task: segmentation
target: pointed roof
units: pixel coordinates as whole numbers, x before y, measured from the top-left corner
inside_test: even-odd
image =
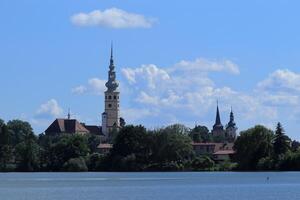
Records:
[[[221,123],[221,121],[219,111],[218,103],[217,102],[217,107],[216,116],[215,125],[220,125]]]
[[[113,55],[113,44],[111,41],[111,49],[110,62],[110,69],[111,67],[114,68],[114,64]]]
[[[116,75],[114,63],[113,56],[113,46],[111,43],[111,49],[110,62],[108,74],[108,80],[105,85],[107,87],[107,91],[112,92],[112,91],[116,91],[119,85],[116,79]]]
[[[232,109],[232,108],[231,106],[230,119],[227,125],[227,129],[229,127],[235,127],[236,125],[235,121],[234,120],[234,115]]]
[[[217,108],[216,115],[215,124],[213,126],[214,131],[216,129],[223,129],[223,125],[222,125],[219,111],[218,102],[217,100]]]

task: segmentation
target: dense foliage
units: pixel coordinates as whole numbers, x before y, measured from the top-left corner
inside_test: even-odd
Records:
[[[232,160],[228,160],[225,162],[216,162],[211,155],[196,156],[192,146],[192,142],[216,142],[216,138],[213,138],[207,127],[203,126],[196,126],[192,129],[188,128],[183,125],[177,124],[172,125],[156,130],[148,130],[142,126],[125,125],[119,132],[114,131],[112,140],[113,142],[113,147],[109,154],[104,154],[98,151],[97,147],[100,142],[100,137],[96,135],[62,134],[55,136],[48,136],[44,134],[35,135],[29,123],[21,120],[11,120],[6,123],[0,119],[0,171],[115,171],[162,171],[195,170],[193,171],[222,170],[300,170],[300,143],[296,141],[292,141],[285,133],[282,125],[278,122],[275,132],[263,126],[259,125],[241,132],[234,144],[235,155]]]

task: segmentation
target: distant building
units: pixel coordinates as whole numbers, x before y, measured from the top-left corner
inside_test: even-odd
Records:
[[[100,135],[103,143],[111,142],[111,138],[110,133],[119,130],[119,128],[125,125],[125,120],[122,118],[120,118],[120,93],[118,89],[119,84],[116,79],[116,74],[113,57],[113,49],[111,46],[111,52],[109,69],[108,74],[108,80],[105,85],[107,89],[104,93],[104,102],[105,106],[104,107],[104,111],[102,114],[102,126],[94,125],[88,125],[81,123],[75,119],[70,119],[70,111],[67,119],[57,119],[45,130],[45,134],[49,135],[66,134],[91,134]]]
[[[234,153],[233,147],[233,143],[192,143],[193,149],[196,154],[196,155],[200,156],[205,155],[212,157],[215,161],[219,162],[227,160],[231,158]]]
[[[106,138],[107,142],[110,142],[111,139],[110,132],[114,131],[118,131],[120,127],[120,93],[118,89],[119,84],[116,79],[116,75],[113,57],[113,49],[111,46],[111,53],[109,69],[108,74],[108,80],[105,85],[107,89],[104,93],[104,97],[105,107],[104,111],[102,114],[102,132]]]
[[[68,118],[66,119],[55,119],[49,127],[45,130],[45,134],[47,135],[51,135],[53,136],[61,134],[79,134],[83,135],[88,134],[102,135],[101,128],[102,127],[91,125],[86,125],[82,123],[81,123],[75,119],[72,119]]]
[[[220,140],[220,142],[224,141],[225,137],[225,132],[223,126],[221,122],[219,110],[218,104],[217,103],[217,108],[216,115],[215,124],[213,126],[212,132],[212,136],[216,139]]]
[[[214,137],[215,142],[234,142],[236,138],[237,127],[235,122],[234,119],[234,115],[231,107],[230,118],[230,119],[227,125],[226,126],[225,131],[223,126],[224,125],[222,125],[219,111],[219,107],[217,103],[217,105],[216,118],[215,123],[213,126],[212,133],[213,139]]]
[[[238,129],[234,120],[234,115],[231,107],[230,118],[230,119],[227,125],[226,124],[225,137],[228,142],[232,142],[235,141],[236,137],[236,135],[237,129]]]
[[[113,147],[113,145],[108,143],[100,143],[97,147],[96,151],[101,154],[105,155],[109,153]]]

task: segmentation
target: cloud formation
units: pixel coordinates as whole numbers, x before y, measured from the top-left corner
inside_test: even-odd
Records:
[[[259,89],[276,91],[283,90],[291,92],[300,92],[300,74],[293,72],[287,69],[279,69],[269,75],[266,79],[258,83],[258,87]]]
[[[185,71],[204,72],[219,72],[223,71],[228,72],[234,74],[238,74],[240,73],[239,68],[235,63],[229,60],[222,60],[218,61],[216,60],[214,61],[203,58],[198,58],[193,61],[182,60],[176,64],[175,65],[172,69],[172,70]]]
[[[278,118],[278,107],[274,104],[267,103],[267,100],[280,101],[289,99],[287,96],[274,96],[274,94],[267,93],[265,89],[258,90],[258,86],[254,88],[252,92],[248,93],[241,92],[227,86],[218,87],[215,83],[209,76],[212,73],[221,72],[236,75],[240,73],[238,65],[230,60],[216,60],[212,61],[204,58],[199,58],[192,61],[181,61],[170,67],[160,67],[154,64],[148,65],[144,65],[134,68],[128,67],[121,69],[126,81],[124,84],[131,88],[133,96],[131,98],[136,103],[132,103],[135,107],[146,108],[152,112],[156,112],[155,116],[148,115],[144,117],[146,121],[159,121],[162,123],[169,123],[174,121],[191,122],[206,120],[211,117],[210,125],[213,123],[216,104],[216,100],[219,99],[221,111],[229,113],[231,105],[233,106],[235,111],[239,114],[239,118],[248,120],[248,122],[269,124]],[[295,97],[288,101],[295,103],[297,98]],[[226,122],[223,115],[223,122],[225,125]]]
[[[198,58],[192,61],[184,60],[180,61],[169,67],[163,67],[153,64],[144,64],[138,67],[126,67],[121,69],[122,79],[122,95],[126,90],[126,106],[121,109],[122,115],[128,123],[144,124],[148,126],[159,126],[177,122],[183,123],[189,126],[193,126],[196,121],[211,128],[215,117],[216,101],[219,99],[223,125],[227,123],[229,119],[230,106],[232,106],[236,114],[237,122],[246,124],[247,127],[257,124],[262,124],[271,127],[272,124],[276,124],[278,120],[283,120],[279,117],[284,115],[286,120],[297,120],[300,115],[300,74],[286,69],[279,69],[271,73],[264,79],[255,85],[251,90],[246,92],[240,91],[225,85],[221,86],[217,85],[211,77],[212,73],[218,73],[219,77],[232,75],[232,78],[240,73],[239,66],[231,60],[211,60],[203,58]],[[87,85],[80,86],[73,89],[75,93],[84,93],[103,94],[105,80],[90,79]],[[90,88],[96,88],[91,85],[98,85],[97,91]]]
[[[83,13],[83,12],[75,14],[71,17],[71,21],[74,25],[81,26],[101,26],[118,29],[125,28],[151,28],[155,20],[151,18],[147,18],[144,16],[140,14],[132,13],[116,8],[110,8],[102,11],[100,10],[95,10],[89,13]]]
[[[46,102],[40,105],[40,106],[36,112],[36,117],[44,118],[57,117],[61,116],[63,114],[63,110],[59,105],[56,99],[51,99]]]
[[[101,79],[96,78],[92,78],[90,79],[89,79],[87,84],[85,85],[80,85],[73,88],[72,87],[71,93],[79,95],[86,94],[103,95],[103,91],[104,92],[106,88],[105,85],[106,81]]]

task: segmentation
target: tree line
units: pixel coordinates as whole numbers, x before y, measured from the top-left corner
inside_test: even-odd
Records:
[[[155,130],[148,130],[144,127],[140,125],[138,126],[128,125],[124,127],[114,136],[113,143],[113,147],[109,153],[104,155],[98,152],[97,147],[100,142],[100,137],[96,135],[64,134],[53,136],[49,136],[44,134],[36,135],[28,122],[19,120],[11,120],[6,123],[0,119],[0,171],[118,171],[209,171],[232,170],[300,170],[300,157],[299,142],[293,141],[286,135],[282,126],[279,122],[275,132],[263,126],[259,125],[241,132],[234,144],[235,156],[230,160],[223,162],[215,162],[210,155],[205,155],[197,156],[194,151],[192,146],[192,142],[217,142],[218,138],[213,138],[205,126],[195,126],[192,130],[182,125],[176,124]]]

